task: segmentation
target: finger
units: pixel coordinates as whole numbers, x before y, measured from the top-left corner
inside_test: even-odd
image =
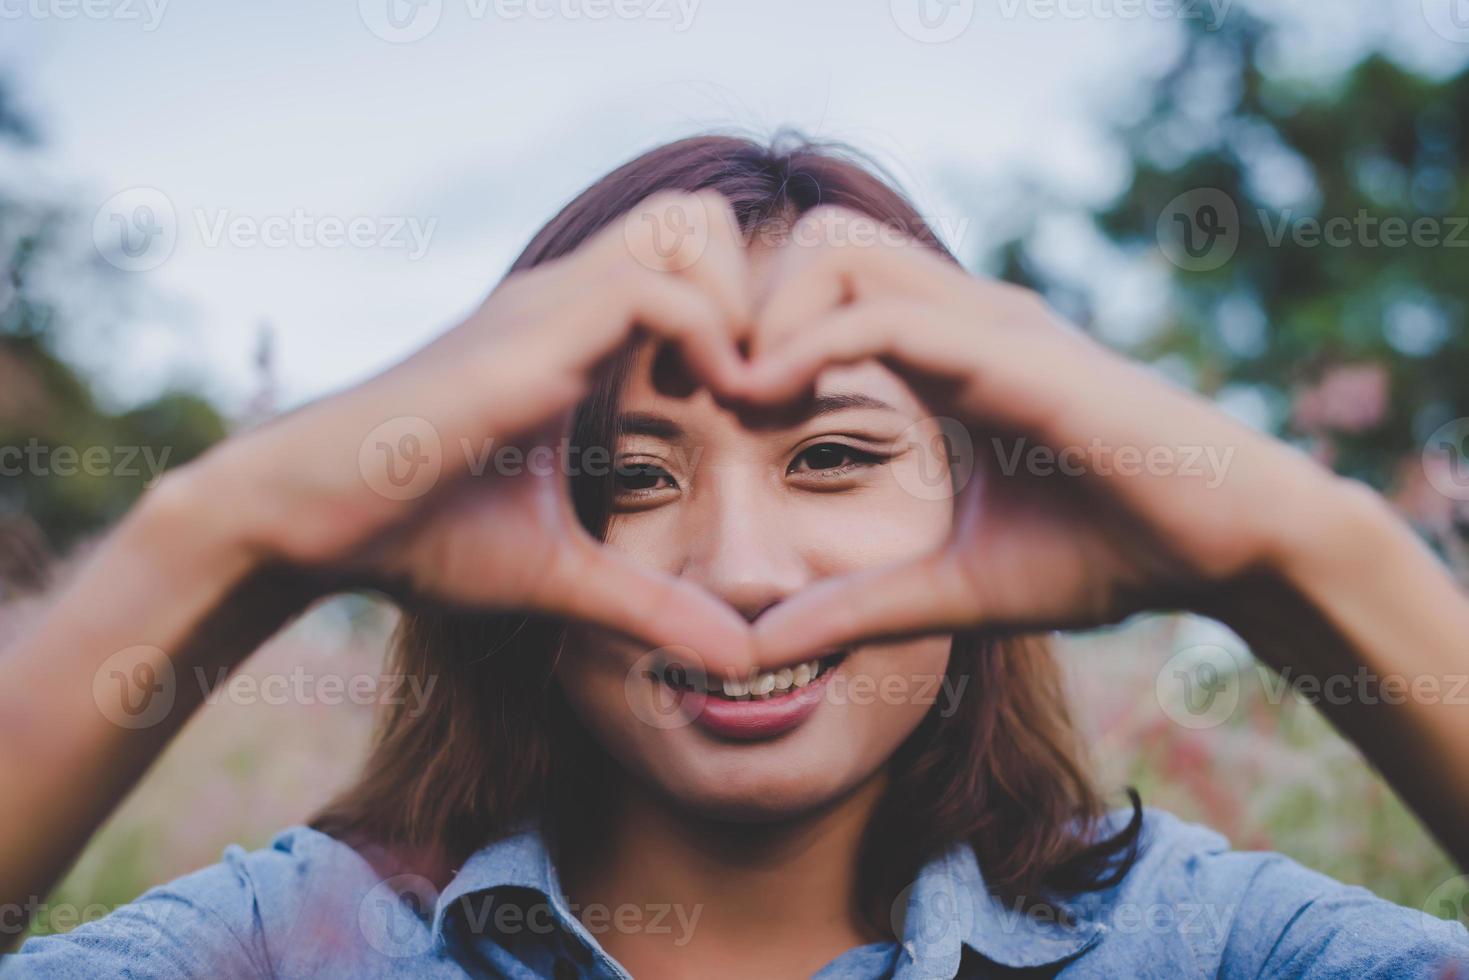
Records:
[[[893,361],[905,372],[938,377],[965,377],[967,367],[973,360],[972,351],[964,351],[942,311],[927,304],[902,298],[863,301],[829,311],[764,352],[751,363],[746,379],[746,393],[754,400],[776,402],[796,396],[810,387],[824,368],[876,358]],[[978,332],[962,339],[971,347],[979,345]]]
[[[1079,407],[1097,382],[1092,375],[1106,365],[1094,352],[1101,349],[1078,333],[1035,329],[1005,310],[995,310],[996,321],[984,322],[985,312],[966,309],[961,320],[950,310],[923,302],[896,298],[862,301],[836,310],[791,336],[750,364],[743,384],[747,401],[778,404],[807,392],[824,367],[877,359],[906,379],[923,396],[969,421],[1014,428],[1041,436],[1052,435],[1062,420],[1086,417]]]
[[[738,219],[728,200],[716,191],[702,191],[693,196],[703,207],[702,218],[707,228],[708,242],[702,255],[682,271],[682,275],[708,291],[722,310],[736,340],[748,334],[753,314],[753,299],[750,287],[750,275],[744,238]]]
[[[689,281],[655,272],[643,271],[634,276],[627,302],[629,320],[656,337],[676,345],[686,365],[697,379],[720,394],[741,394],[746,380],[747,366],[735,345],[735,339],[724,312],[717,307],[707,292]]]
[[[981,615],[978,598],[970,586],[956,551],[949,548],[891,565],[821,581],[767,611],[754,624],[754,646],[760,670],[801,661],[815,653],[864,641],[957,631],[978,623]]]
[[[592,251],[621,265],[628,258],[641,269],[684,277],[706,290],[733,329],[747,329],[752,309],[743,237],[736,215],[727,199],[713,189],[694,193],[666,192],[655,194],[632,209],[619,224],[602,231]]]
[[[922,296],[940,287],[943,277],[957,272],[939,253],[922,246],[890,225],[842,208],[822,207],[807,213],[793,226],[787,247],[781,250],[766,286],[752,333],[752,355],[782,340],[839,305],[872,296]]]
[[[649,569],[607,550],[602,544],[589,540],[568,542],[530,603],[545,613],[613,630],[655,648],[678,646],[691,648],[701,656],[703,668],[714,676],[747,677],[755,665],[749,625],[734,608],[693,583]]]

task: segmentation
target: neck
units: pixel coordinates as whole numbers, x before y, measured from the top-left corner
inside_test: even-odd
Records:
[[[589,908],[638,909],[645,924],[661,912],[670,931],[608,929],[594,933],[606,949],[636,976],[687,975],[695,963],[701,976],[745,975],[757,961],[780,966],[779,974],[808,976],[846,949],[885,938],[865,917],[858,894],[857,874],[862,836],[887,780],[880,774],[840,800],[808,814],[775,823],[730,823],[689,814],[633,785],[623,786],[595,854],[561,871],[568,896],[589,920]]]

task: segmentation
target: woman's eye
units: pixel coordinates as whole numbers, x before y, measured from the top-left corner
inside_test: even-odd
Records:
[[[876,465],[884,460],[880,455],[840,443],[821,443],[804,450],[790,465],[788,472],[792,474],[804,472],[822,474],[842,473],[861,467]]]
[[[617,494],[645,494],[668,488],[676,488],[676,483],[668,472],[655,464],[643,463],[627,463],[618,465],[615,478],[615,485]]]

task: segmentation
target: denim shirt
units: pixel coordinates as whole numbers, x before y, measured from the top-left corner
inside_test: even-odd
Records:
[[[478,977],[627,978],[597,939],[612,929],[646,929],[682,945],[697,927],[700,909],[657,906],[571,909],[541,836],[532,830],[491,843],[473,855],[437,895],[429,881],[408,873],[383,878],[355,849],[315,831],[297,826],[278,835],[270,847],[250,853],[231,846],[220,863],[149,891],[129,905],[62,935],[33,938],[0,963],[0,977],[93,978],[110,977],[451,978]],[[1299,977],[1370,978],[1469,976],[1469,935],[1462,925],[1403,908],[1319,874],[1275,853],[1232,852],[1220,834],[1148,809],[1138,859],[1120,884],[1067,903],[1065,916],[1026,911],[989,894],[971,847],[960,844],[928,864],[894,904],[901,942],[874,943],[844,952],[815,975],[821,979],[1052,976],[1071,978]]]

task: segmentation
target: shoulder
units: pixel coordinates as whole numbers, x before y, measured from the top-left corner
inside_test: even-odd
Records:
[[[331,935],[339,933],[348,941],[349,915],[381,880],[369,863],[348,845],[307,827],[292,827],[279,833],[268,846],[252,851],[232,845],[223,852],[220,862],[150,890],[108,914],[64,934],[33,938],[4,963],[3,976],[96,976],[100,970],[161,977],[230,976],[272,976],[283,955],[297,946],[292,939],[312,934],[314,943],[330,945]]]
[[[1426,974],[1448,962],[1469,965],[1469,935],[1463,926],[1382,899],[1366,889],[1337,881],[1276,852],[1234,850],[1224,835],[1161,810],[1145,809],[1135,862],[1116,886],[1088,897],[1078,904],[1085,915],[1101,924],[1109,945],[1130,934],[1139,950],[1159,945],[1149,937],[1184,951],[1192,965],[1225,976],[1282,975],[1320,977],[1352,974],[1392,976]],[[1126,825],[1131,810],[1110,814],[1105,822],[1114,832]]]

